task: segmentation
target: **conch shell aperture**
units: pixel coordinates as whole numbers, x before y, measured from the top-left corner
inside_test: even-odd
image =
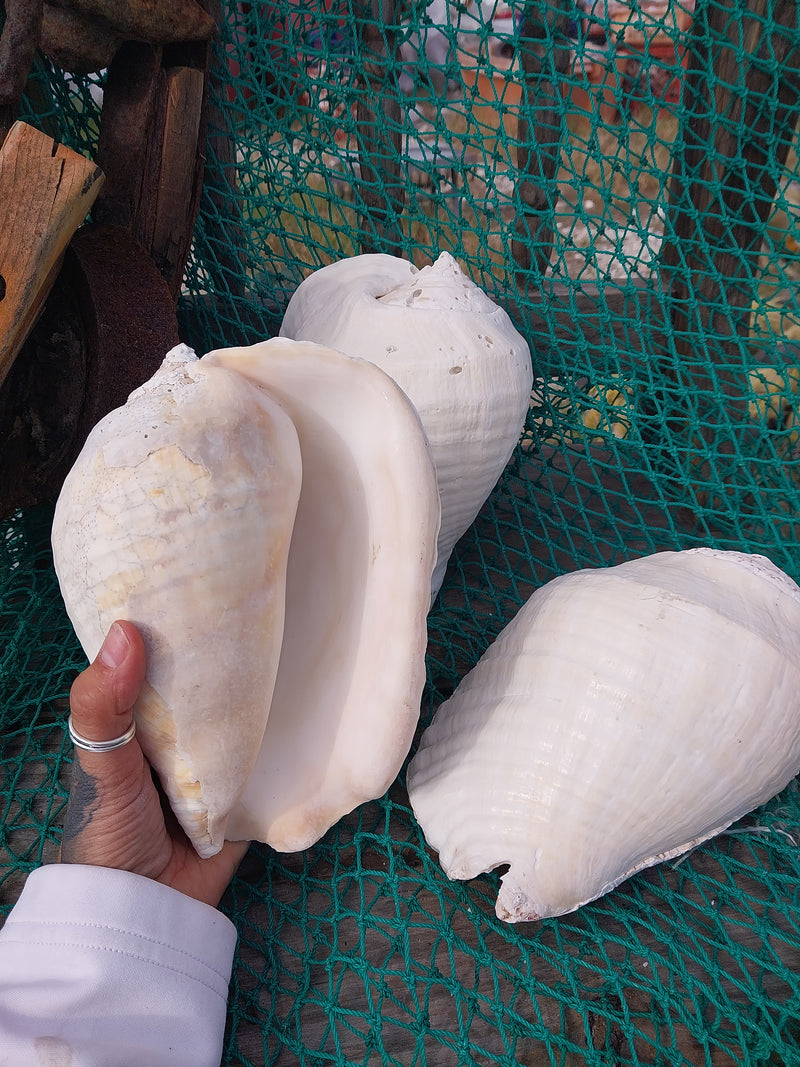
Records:
[[[277,338],[251,348],[218,350],[204,357],[204,362],[229,368],[269,391],[289,414],[299,433],[304,473],[297,518],[289,554],[286,630],[270,717],[256,767],[231,818],[229,835],[241,838],[257,837],[283,852],[304,849],[357,804],[382,795],[399,772],[417,725],[424,682],[430,576],[434,565],[440,510],[435,474],[418,415],[400,389],[377,366],[310,343]]]
[[[65,482],[57,504],[52,537],[55,566],[67,610],[86,654],[94,657],[112,620],[125,617],[141,628],[148,651],[148,678],[134,712],[143,748],[158,773],[174,811],[201,856],[215,854],[226,836],[253,837],[285,850],[307,847],[356,804],[380,795],[398,772],[410,745],[424,682],[426,617],[440,511],[435,474],[418,416],[401,390],[376,367],[315,345],[276,340],[228,354],[221,350],[199,361],[184,345],[172,351],[157,374],[96,426]],[[281,772],[268,782],[257,782],[266,749]],[[269,734],[267,729],[277,693],[281,709]]]

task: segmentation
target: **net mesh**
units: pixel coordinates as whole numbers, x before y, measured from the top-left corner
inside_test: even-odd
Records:
[[[780,0],[724,4],[645,0],[500,5],[476,0],[409,5],[274,1],[226,5],[214,59],[205,189],[179,306],[182,335],[198,352],[277,334],[285,304],[303,276],[327,262],[364,251],[389,251],[425,265],[445,249],[512,316],[534,353],[535,380],[527,426],[510,464],[473,526],[458,544],[429,622],[428,674],[421,728],[535,587],[568,569],[618,563],[648,552],[707,544],[761,552],[799,580],[797,548],[800,339],[800,180],[796,151],[798,42],[797,6]],[[304,854],[285,856],[254,845],[223,903],[240,930],[224,1053],[225,1064],[703,1065],[800,1063],[800,798],[797,783],[723,835],[680,860],[645,872],[571,916],[511,928],[495,919],[496,873],[462,884],[447,881],[410,813],[402,774],[386,796],[355,811]],[[55,857],[70,749],[64,738],[69,684],[85,662],[62,607],[48,546],[50,505],[8,519],[0,537],[2,843],[0,893],[7,913],[30,869]],[[103,76],[75,80],[39,61],[22,116],[88,155],[95,150]]]

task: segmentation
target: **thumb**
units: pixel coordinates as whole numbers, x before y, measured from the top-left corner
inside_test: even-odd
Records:
[[[70,791],[64,819],[61,854],[61,862],[93,864],[118,868],[153,876],[164,868],[170,852],[160,801],[137,737],[107,751],[87,750],[76,742]],[[122,738],[130,729],[133,717],[132,710],[145,677],[146,659],[144,644],[136,626],[127,622],[113,623],[96,658],[73,682],[70,697],[72,728],[77,737],[89,742],[106,742]]]
[[[137,698],[145,677],[146,659],[143,641],[136,627],[129,622],[114,622],[111,627],[96,658],[85,671],[76,678],[70,693],[70,703],[73,726],[76,732],[91,741],[105,741],[118,737],[129,728],[132,718],[131,710]]]

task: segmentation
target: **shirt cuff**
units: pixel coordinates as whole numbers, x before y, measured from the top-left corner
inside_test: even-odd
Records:
[[[220,911],[150,879],[119,870],[84,865],[54,864],[33,870],[0,935],[0,1034],[5,1029],[24,1047],[26,1041],[63,1041],[76,1055],[76,1063],[85,1064],[219,1064],[225,1023],[228,990],[237,930]]]

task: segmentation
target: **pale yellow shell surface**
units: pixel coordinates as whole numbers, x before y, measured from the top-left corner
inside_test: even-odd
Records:
[[[444,252],[435,263],[420,270],[405,260],[387,255],[365,255],[337,261],[315,272],[302,282],[289,302],[281,329],[282,336],[316,341],[378,365],[397,382],[415,405],[429,441],[441,496],[442,516],[437,563],[432,585],[434,596],[442,583],[448,559],[456,542],[473,521],[506,466],[517,443],[528,411],[533,373],[529,348],[507,314],[463,273],[452,256]]]
[[[605,893],[637,870],[678,854],[718,832],[780,791],[800,769],[800,588],[764,557],[706,549],[655,555],[607,569],[581,571],[555,579],[535,593],[437,713],[408,769],[408,790],[416,817],[448,876],[462,880],[507,864],[497,902],[497,915],[510,922],[564,914]]]
[[[261,839],[281,851],[301,850],[314,842],[338,819],[364,801],[381,796],[395,778],[409,750],[418,719],[425,676],[426,623],[440,509],[434,469],[419,418],[403,392],[376,366],[315,344],[277,338],[249,348],[221,350],[207,354],[202,363],[230,368],[264,387],[282,405],[298,430],[303,464],[303,481],[289,556],[284,640],[269,721],[254,770],[229,823],[229,837]]]
[[[288,416],[261,390],[223,368],[204,366],[182,345],[169,354],[155,376],[95,427],[65,482],[56,507],[52,536],[55,565],[67,611],[87,656],[93,658],[114,619],[132,620],[142,632],[148,653],[147,682],[135,710],[139,737],[185,830],[201,855],[211,855],[221,847],[229,814],[253,766],[267,721],[283,631],[286,560],[300,492],[301,460],[297,434]]]

